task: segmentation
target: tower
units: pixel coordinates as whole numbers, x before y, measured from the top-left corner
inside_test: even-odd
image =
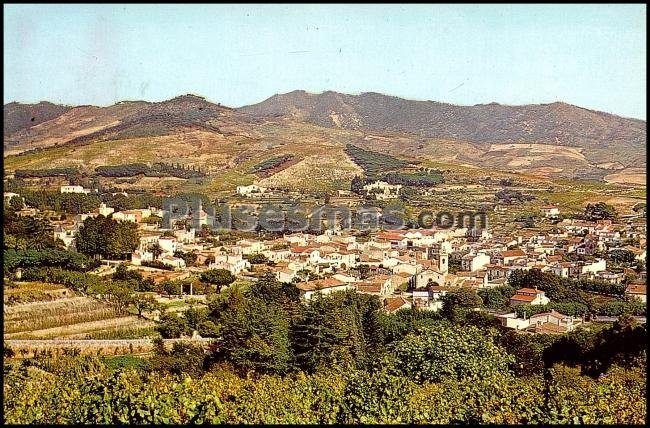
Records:
[[[446,252],[440,252],[439,254],[438,261],[439,271],[444,274],[448,273],[448,256]]]

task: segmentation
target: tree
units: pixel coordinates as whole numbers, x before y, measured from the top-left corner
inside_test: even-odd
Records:
[[[183,314],[189,329],[193,331],[198,330],[202,323],[207,320],[208,314],[208,310],[205,308],[199,308],[192,306],[185,310]]]
[[[76,237],[76,245],[79,252],[92,256],[100,255],[101,257],[122,259],[126,258],[139,246],[139,236],[136,224],[131,222],[119,222],[109,218],[100,215],[94,218],[90,217],[85,220]]]
[[[138,314],[138,316],[144,318],[143,314],[145,311],[150,312],[157,310],[161,307],[152,295],[143,295],[139,293],[135,293],[132,297],[131,303],[136,310]]]
[[[269,261],[267,257],[263,254],[259,253],[248,255],[244,257],[252,264],[267,264]]]
[[[163,313],[160,318],[159,323],[156,328],[163,338],[169,339],[170,338],[178,338],[185,334],[189,333],[189,328],[185,320],[174,313]]]
[[[508,366],[514,359],[503,349],[495,344],[492,338],[479,328],[472,326],[464,326],[461,330],[455,326],[443,323],[439,323],[420,329],[416,334],[411,333],[395,344],[392,353],[395,359],[395,368],[416,382],[438,382],[444,379],[454,379],[459,380],[468,378],[475,379],[487,378],[502,373],[508,373]]]
[[[200,281],[214,285],[217,289],[219,293],[223,287],[232,284],[236,279],[234,275],[229,271],[225,269],[211,269],[201,273],[200,277]]]
[[[185,262],[186,266],[190,266],[194,265],[197,259],[197,254],[192,252],[187,252],[179,250],[174,251],[174,256],[183,259]]]
[[[325,296],[319,296],[311,300],[301,316],[296,320],[291,330],[291,338],[297,364],[304,370],[310,372],[325,368],[361,368],[377,356],[379,345],[383,345],[380,335],[377,314],[380,304],[376,297],[349,291],[333,293]]]
[[[184,343],[174,343],[171,350],[167,351],[160,340],[159,340],[154,348],[154,355],[151,360],[152,369],[158,372],[165,372],[177,375],[190,375],[196,377],[200,376],[203,372],[205,357],[204,349],[200,346]]]
[[[156,259],[163,253],[163,249],[162,248],[158,242],[155,242],[148,247],[148,251],[152,253],[155,259]]]
[[[11,198],[10,198],[8,206],[13,210],[15,211],[19,211],[24,208],[24,203],[22,198],[20,197],[15,196]]]
[[[500,309],[505,308],[508,304],[509,300],[515,293],[515,288],[508,286],[500,286],[492,288],[482,289],[478,291],[478,295],[481,297],[483,304],[486,308],[495,309]]]
[[[358,176],[355,176],[352,180],[350,189],[352,193],[359,194],[363,194],[363,190],[364,182],[363,178]]]
[[[617,263],[625,264],[629,264],[634,263],[636,259],[636,255],[632,251],[621,248],[612,250],[609,254],[611,260]]]
[[[440,298],[443,303],[441,311],[441,315],[451,320],[458,321],[463,319],[469,311],[482,305],[482,300],[472,288],[461,288],[460,289],[448,292]]]
[[[291,367],[292,355],[289,340],[289,323],[284,312],[277,304],[267,302],[254,296],[246,297],[238,290],[234,290],[225,300],[220,302],[214,309],[212,315],[216,316],[215,321],[221,325],[221,336],[216,343],[215,357],[231,362],[242,372],[273,373],[286,373]]]
[[[598,202],[594,204],[587,204],[585,211],[585,218],[592,221],[599,220],[608,219],[612,219],[616,217],[617,213],[613,206],[607,204],[603,202]]]

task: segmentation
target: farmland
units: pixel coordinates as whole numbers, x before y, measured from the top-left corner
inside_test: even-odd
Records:
[[[36,282],[22,283],[17,282],[15,288],[9,288],[6,298],[10,301],[4,305],[4,339],[13,339],[96,338],[103,337],[119,338],[124,337],[155,337],[153,322],[122,312],[104,301],[76,294],[71,290],[53,284]]]

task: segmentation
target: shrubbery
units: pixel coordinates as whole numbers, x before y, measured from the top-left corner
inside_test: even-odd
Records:
[[[387,171],[399,169],[408,165],[408,162],[382,153],[365,150],[359,147],[349,144],[348,143],[345,150],[352,160],[363,169],[367,176],[374,177],[378,177],[380,173]]]

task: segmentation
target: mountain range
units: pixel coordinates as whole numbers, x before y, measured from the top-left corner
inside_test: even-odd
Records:
[[[291,171],[278,170],[278,182],[282,185],[282,175],[307,173],[315,159],[331,160],[332,174],[318,175],[315,179],[346,180],[359,169],[347,156],[344,149],[348,144],[410,160],[441,162],[555,177],[605,179],[609,181],[640,181],[645,178],[646,122],[591,110],[560,102],[545,104],[513,106],[494,103],[465,106],[429,101],[414,101],[372,92],[352,95],[329,91],[318,94],[294,91],[273,96],[257,104],[238,108],[229,108],[195,95],[185,95],[161,102],[127,101],[106,107],[86,106],[62,106],[44,102],[36,104],[9,103],[4,106],[4,134],[5,170],[44,167],[48,165],[75,165],[83,167],[134,161],[151,161],[153,147],[157,157],[171,161],[198,164],[215,173],[235,172],[247,176],[249,164],[278,154],[293,154],[295,159],[286,166]]]

